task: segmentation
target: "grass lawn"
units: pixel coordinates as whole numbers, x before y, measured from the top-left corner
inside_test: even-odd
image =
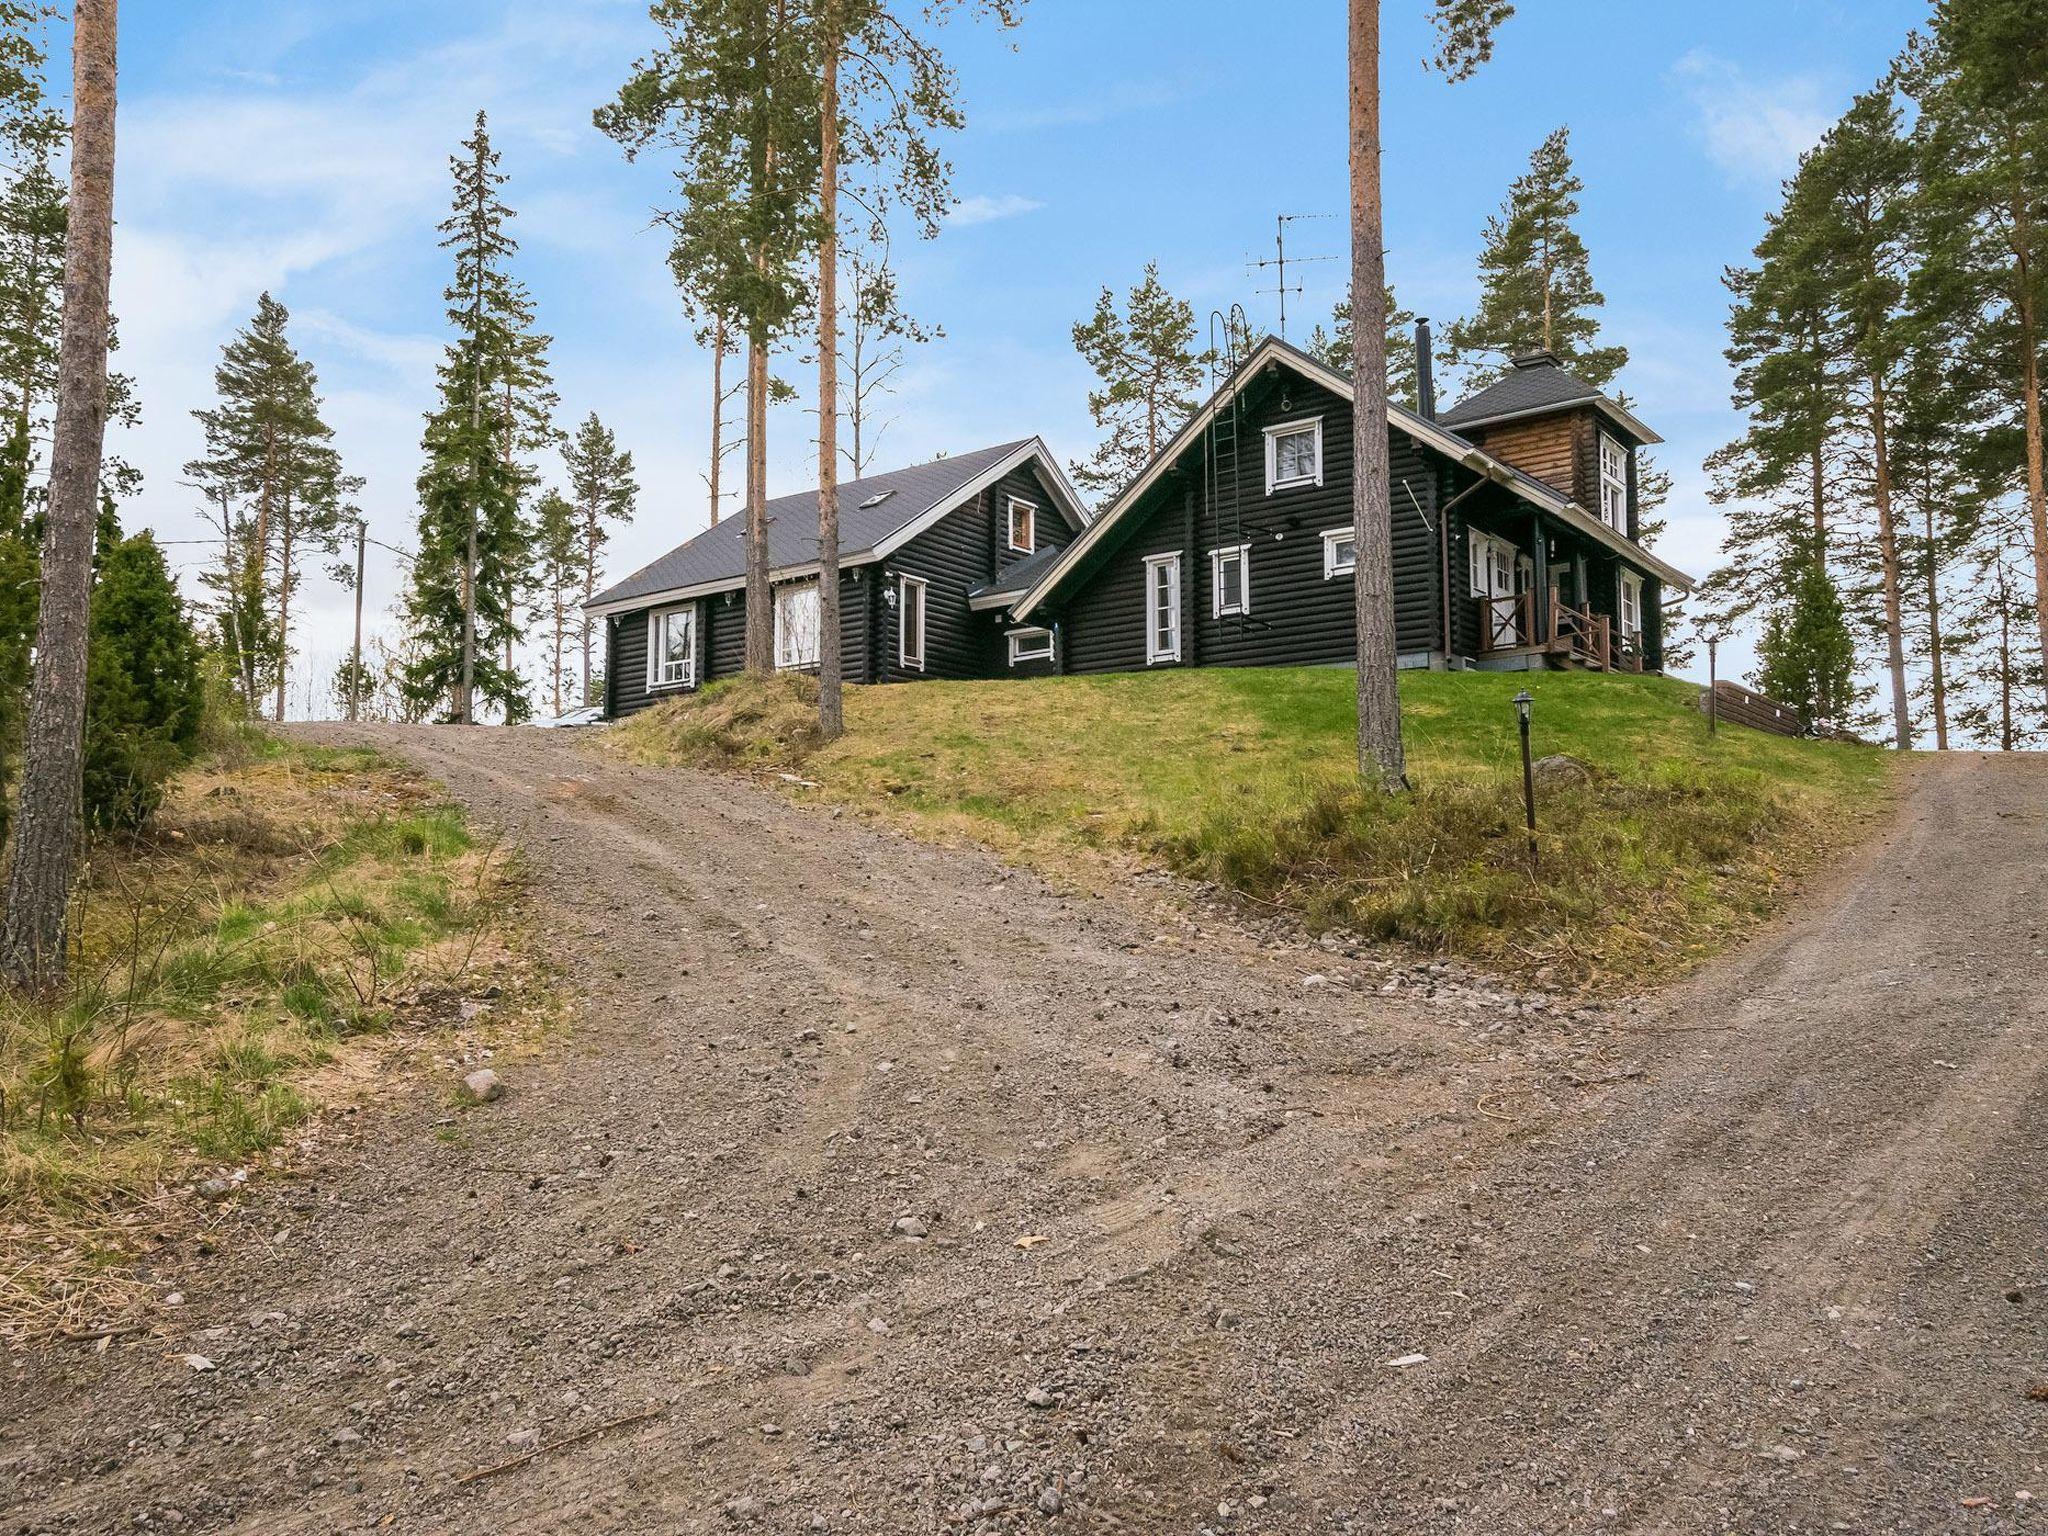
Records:
[[[495,982],[520,972],[506,900],[515,883],[504,853],[476,842],[460,815],[418,778],[368,753],[286,745],[260,736],[234,754],[180,774],[147,833],[94,845],[74,916],[77,934],[69,988],[50,1001],[0,996],[0,1338],[46,1332],[101,1315],[136,1243],[147,1237],[141,1213],[170,1183],[232,1167],[276,1145],[325,1103],[357,1097],[420,1030],[457,1022],[465,978],[486,968]]]
[[[615,748],[640,758],[800,767],[818,797],[866,808],[935,838],[972,839],[1039,866],[1082,873],[1105,857],[1155,862],[1297,912],[1313,926],[1337,926],[1579,984],[1627,984],[1685,969],[1776,908],[1786,880],[1850,844],[1888,802],[1889,758],[1873,747],[1788,740],[1731,726],[1710,737],[1692,686],[1668,679],[1582,674],[1403,673],[1401,694],[1414,795],[1390,799],[1358,790],[1352,776],[1354,675],[1343,669],[1213,669],[1077,678],[848,689],[846,737],[819,750],[806,734],[801,686],[723,688],[647,713],[612,732]],[[1524,837],[1513,695],[1526,685],[1534,696],[1536,754],[1569,753],[1592,768],[1591,782],[1544,793],[1539,870],[1531,876]]]

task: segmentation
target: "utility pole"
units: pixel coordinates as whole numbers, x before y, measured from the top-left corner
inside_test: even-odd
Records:
[[[1287,274],[1290,260],[1286,247],[1287,228],[1291,223],[1307,220],[1333,218],[1327,214],[1281,214],[1276,219],[1275,257],[1248,261],[1255,272],[1275,269],[1277,288],[1256,290],[1261,293],[1277,293],[1279,306],[1279,338],[1284,341],[1287,337],[1287,300],[1289,293],[1300,294],[1306,290],[1299,284],[1289,286]],[[1335,260],[1331,255],[1292,258],[1294,265]]]
[[[367,523],[360,516],[358,520],[354,604],[354,628],[348,689],[346,719],[351,723],[358,721],[362,647],[362,621]]]

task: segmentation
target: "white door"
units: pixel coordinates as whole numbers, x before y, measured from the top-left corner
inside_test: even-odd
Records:
[[[1517,555],[1512,543],[1474,529],[1470,537],[1471,583],[1474,595],[1482,599],[1486,646],[1494,651],[1521,644],[1519,606],[1515,601],[1517,582]]]

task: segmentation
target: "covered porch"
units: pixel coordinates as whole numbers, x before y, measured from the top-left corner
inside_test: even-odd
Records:
[[[1661,671],[1661,589],[1655,575],[1547,513],[1534,512],[1518,517],[1472,517],[1465,531],[1469,620],[1460,626],[1473,639],[1473,661],[1487,669],[1571,668],[1634,673]]]

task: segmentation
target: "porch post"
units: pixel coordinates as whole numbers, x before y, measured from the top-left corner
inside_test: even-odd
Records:
[[[1551,631],[1551,609],[1548,579],[1547,544],[1541,513],[1531,515],[1533,555],[1533,590],[1531,599],[1533,640],[1540,645],[1548,645],[1553,638]]]

